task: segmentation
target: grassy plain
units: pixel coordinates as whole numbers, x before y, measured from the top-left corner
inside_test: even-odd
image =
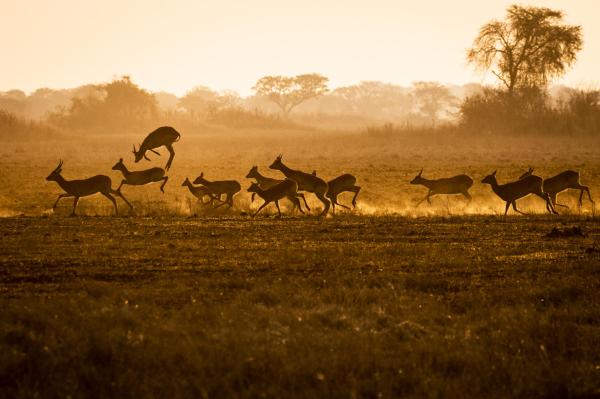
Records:
[[[65,161],[64,176],[74,179],[98,173],[110,174],[115,188],[120,178],[109,169],[120,156],[127,162],[133,139],[89,139],[64,142],[7,144],[0,152],[1,206],[5,217],[0,219],[0,389],[5,397],[166,397],[596,397],[600,396],[600,226],[589,205],[557,217],[545,215],[499,217],[504,207],[478,182],[473,188],[474,203],[466,209],[459,198],[435,199],[433,207],[412,207],[426,192],[407,183],[422,166],[427,177],[469,172],[477,182],[495,168],[502,182],[532,164],[543,174],[575,167],[594,193],[600,189],[599,147],[581,142],[459,140],[447,138],[435,142],[296,132],[287,137],[246,135],[182,137],[164,196],[156,186],[124,188],[137,209],[131,216],[121,204],[123,217],[104,217],[112,211],[108,201],[96,197],[80,200],[82,218],[66,218],[71,206],[69,199],[54,212],[48,211],[60,190],[43,180],[60,157]],[[194,177],[202,171],[216,178],[242,178],[254,163],[263,171],[280,151],[290,164],[328,178],[347,171],[356,175],[362,188],[357,211],[323,219],[315,217],[250,218],[239,213],[250,210],[249,196],[241,194],[235,211],[207,212],[197,208],[181,184],[185,176]],[[522,209],[541,213],[544,206],[534,199],[523,201]],[[567,231],[566,235],[545,236],[555,227]],[[565,194],[562,201],[573,205],[576,194]]]

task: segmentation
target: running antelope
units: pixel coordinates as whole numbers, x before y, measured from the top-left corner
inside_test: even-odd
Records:
[[[165,176],[165,170],[161,168],[156,167],[140,171],[129,171],[124,164],[122,157],[112,168],[112,170],[118,170],[122,172],[124,178],[116,191],[120,191],[123,185],[145,185],[154,182],[164,181],[161,186],[160,189],[164,194],[164,187],[168,180],[168,176]]]
[[[588,186],[585,186],[580,183],[580,174],[576,171],[568,170],[546,179],[544,179],[542,187],[543,191],[547,193],[551,201],[554,206],[560,206],[568,208],[567,205],[557,203],[557,195],[565,190],[570,189],[580,190],[580,194],[578,203],[581,208],[584,192],[587,192],[588,198],[594,207],[595,203],[592,199]],[[533,174],[533,168],[529,168],[529,170],[520,176],[519,180]]]
[[[233,196],[238,193],[241,189],[240,184],[236,181],[232,180],[218,181],[209,181],[204,178],[202,173],[192,182],[195,184],[201,184],[207,187],[214,196],[222,203],[214,208],[216,208],[228,204],[230,208],[233,207]],[[220,199],[222,194],[226,195],[225,202]]]
[[[428,192],[425,198],[419,201],[415,206],[419,206],[425,199],[431,205],[430,197],[434,195],[443,194],[461,194],[468,200],[467,204],[471,203],[472,198],[468,191],[473,184],[473,180],[468,176],[463,174],[447,178],[443,178],[432,180],[424,178],[422,176],[423,168],[409,184],[418,185],[422,185],[428,188]]]
[[[269,168],[281,171],[286,177],[296,182],[298,186],[298,191],[305,191],[314,193],[325,206],[320,216],[325,216],[329,209],[331,203],[326,197],[326,195],[328,188],[327,182],[314,175],[297,170],[291,169],[282,163],[282,155],[279,155]]]
[[[355,192],[354,196],[352,200],[352,206],[356,208],[356,199],[361,189],[361,187],[355,185],[356,181],[355,175],[347,174],[343,174],[329,181],[328,182],[328,190],[326,196],[330,199],[332,206],[332,212],[335,213],[335,204],[347,209],[351,208],[338,202],[337,199],[338,195],[344,192]],[[313,174],[316,175],[316,171],[313,171]]]
[[[267,189],[262,189],[259,184],[255,183],[251,184],[247,191],[260,196],[265,201],[253,215],[253,217],[257,214],[266,206],[273,201],[277,208],[279,217],[281,217],[281,213],[278,201],[284,198],[284,197],[290,200],[293,204],[292,213],[297,206],[301,213],[304,213],[300,205],[300,201],[297,197],[297,190],[298,186],[296,182],[290,179],[286,179]]]
[[[254,178],[260,188],[265,190],[270,188],[284,181],[282,180],[271,178],[265,176],[260,173],[257,166],[253,166],[250,170],[246,176],[246,178]],[[296,193],[298,198],[302,198],[305,204],[306,208],[310,211],[310,209],[305,198],[304,194],[300,193]],[[251,198],[251,202],[253,202],[256,194],[256,192],[252,192]]]
[[[61,175],[63,162],[61,160],[56,168],[46,178],[47,181],[54,181],[67,193],[59,195],[53,206],[53,210],[57,207],[59,200],[66,197],[74,197],[73,209],[70,216],[75,216],[75,211],[79,198],[95,194],[100,193],[112,202],[115,210],[115,214],[118,215],[118,210],[115,198],[111,194],[117,195],[123,199],[132,210],[132,206],[119,191],[111,189],[111,181],[110,177],[103,175],[98,175],[82,180],[67,180]]]
[[[211,192],[207,187],[203,186],[194,186],[187,177],[181,186],[187,186],[192,195],[194,195],[202,205],[206,205],[213,204],[215,200]],[[210,197],[208,202],[204,202],[204,197],[208,197],[206,196]]]
[[[143,158],[149,161],[150,159],[146,156],[146,152],[150,151],[160,156],[160,154],[154,149],[163,146],[169,151],[170,156],[164,169],[168,171],[174,158],[175,154],[172,144],[180,139],[180,134],[173,128],[169,126],[164,126],[155,130],[148,135],[140,145],[138,150],[135,149],[135,144],[133,147],[133,153],[135,156],[135,162],[137,163]]]
[[[543,180],[540,176],[530,175],[526,176],[519,180],[505,184],[499,185],[496,178],[496,170],[493,173],[485,177],[481,182],[485,184],[490,184],[492,189],[500,198],[506,202],[505,211],[505,215],[506,215],[511,204],[515,212],[525,215],[525,213],[518,210],[515,201],[530,194],[534,194],[545,200],[547,209],[549,213],[558,214],[554,208],[548,194],[542,191],[542,184]]]

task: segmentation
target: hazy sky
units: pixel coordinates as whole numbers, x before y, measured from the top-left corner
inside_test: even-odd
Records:
[[[247,95],[257,79],[267,74],[293,74],[317,72],[329,77],[332,87],[356,83],[362,80],[378,80],[405,85],[418,80],[433,80],[449,83],[483,82],[483,78],[465,64],[465,53],[482,25],[491,19],[504,17],[506,7],[516,1],[490,0],[418,0],[407,2],[399,0],[302,0],[197,0],[193,1],[121,0],[0,0],[0,90],[18,88],[28,92],[39,87],[61,88],[108,81],[123,74],[130,74],[134,82],[154,91],[164,90],[180,94],[197,85],[206,85],[216,89],[232,89]],[[600,76],[600,3],[594,0],[541,0],[522,4],[559,8],[567,13],[566,22],[583,25],[584,48],[576,65],[563,79],[566,84],[598,87]]]

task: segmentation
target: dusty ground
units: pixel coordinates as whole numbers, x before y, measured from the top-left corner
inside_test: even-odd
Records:
[[[33,397],[127,397],[154,396],[221,397],[227,396],[300,397],[564,397],[591,397],[600,393],[600,219],[583,216],[559,217],[540,216],[504,218],[493,216],[398,218],[393,217],[342,216],[325,220],[314,218],[251,218],[224,215],[217,217],[21,217],[0,219],[0,374],[1,390],[8,396]]]

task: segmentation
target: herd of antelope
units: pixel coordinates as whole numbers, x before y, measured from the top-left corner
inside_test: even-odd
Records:
[[[252,202],[256,195],[263,199],[263,203],[252,216],[254,216],[269,204],[274,203],[281,217],[279,201],[285,198],[293,204],[292,213],[297,209],[304,214],[300,200],[302,199],[307,210],[311,211],[303,192],[313,193],[324,206],[320,216],[326,216],[331,206],[333,214],[337,205],[347,209],[351,208],[338,202],[338,196],[343,192],[350,192],[354,193],[351,205],[356,208],[356,199],[361,189],[356,183],[356,178],[350,174],[344,174],[327,182],[317,176],[315,172],[309,173],[293,169],[285,165],[280,154],[268,168],[279,171],[284,175],[283,179],[270,178],[261,174],[256,166],[252,167],[245,177],[255,180],[247,190],[251,195]],[[74,216],[79,198],[99,193],[108,198],[112,203],[118,216],[118,208],[114,195],[120,198],[133,210],[133,207],[121,192],[122,185],[144,185],[155,182],[162,182],[160,189],[164,194],[164,188],[168,180],[166,173],[170,168],[175,155],[172,145],[180,139],[180,135],[173,127],[163,126],[150,133],[139,146],[137,151],[133,145],[134,162],[138,162],[143,158],[150,161],[146,154],[148,151],[160,156],[156,149],[163,146],[169,151],[170,155],[165,168],[156,167],[138,171],[129,171],[121,158],[111,169],[121,171],[124,178],[116,190],[112,189],[111,178],[105,175],[97,175],[83,180],[66,180],[61,174],[63,164],[62,160],[45,180],[54,181],[67,193],[59,195],[53,206],[54,210],[61,198],[74,197],[74,201],[71,216]],[[548,213],[558,214],[555,207],[568,207],[557,202],[557,195],[564,190],[571,189],[580,190],[578,205],[582,205],[583,195],[587,192],[588,200],[594,205],[589,188],[580,183],[580,174],[575,171],[566,171],[545,180],[533,174],[533,169],[531,168],[515,181],[503,184],[497,183],[495,171],[480,182],[490,185],[494,193],[506,203],[504,215],[508,212],[511,205],[516,213],[525,214],[517,209],[516,200],[532,194],[544,199]],[[240,183],[234,180],[210,181],[201,173],[192,183],[187,177],[182,184],[203,205],[211,205],[215,208],[226,205],[234,207],[233,197],[242,190]],[[416,185],[424,185],[428,190],[427,195],[415,205],[419,206],[425,200],[431,205],[430,197],[442,194],[460,194],[466,198],[468,205],[472,199],[469,190],[473,184],[473,178],[463,174],[448,178],[434,179],[423,178],[422,169],[410,183]]]

